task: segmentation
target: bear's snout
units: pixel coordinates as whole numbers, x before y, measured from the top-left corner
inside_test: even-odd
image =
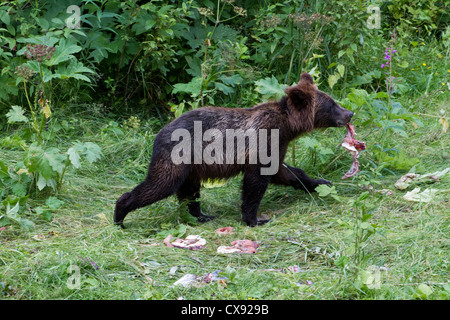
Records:
[[[348,122],[349,124],[354,114],[353,112],[346,109],[340,106],[339,110],[338,115],[336,118],[336,125],[339,127],[345,126]]]
[[[345,124],[350,123],[351,120],[354,114],[352,111],[349,111],[344,125],[347,125]]]

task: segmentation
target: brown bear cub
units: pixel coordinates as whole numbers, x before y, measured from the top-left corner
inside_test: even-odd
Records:
[[[252,226],[265,224],[268,220],[258,220],[257,214],[260,203],[269,183],[289,186],[311,192],[320,184],[332,184],[324,179],[317,180],[310,178],[303,170],[289,166],[283,163],[289,142],[299,136],[316,128],[341,127],[349,123],[353,113],[338,105],[331,97],[317,89],[310,74],[303,73],[298,84],[287,88],[286,95],[280,101],[264,103],[248,109],[212,107],[204,107],[185,113],[164,127],[155,138],[151,160],[145,180],[131,191],[124,194],[117,201],[114,214],[114,223],[123,226],[123,221],[127,214],[135,209],[149,205],[176,193],[180,202],[187,201],[190,213],[202,223],[213,218],[202,213],[199,202],[201,181],[212,178],[228,178],[243,172],[242,201],[242,216],[247,225]]]

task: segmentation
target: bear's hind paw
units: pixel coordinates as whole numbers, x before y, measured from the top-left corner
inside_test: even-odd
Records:
[[[212,220],[215,219],[215,216],[212,216],[206,215],[202,213],[201,215],[197,217],[197,221],[201,223],[204,223]]]

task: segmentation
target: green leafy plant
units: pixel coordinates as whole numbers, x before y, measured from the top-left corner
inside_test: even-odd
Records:
[[[90,142],[83,143],[77,142],[64,153],[58,148],[50,145],[53,139],[49,125],[52,114],[51,99],[54,87],[51,79],[60,79],[59,81],[70,78],[86,81],[90,81],[83,73],[95,73],[82,65],[73,54],[80,51],[80,47],[65,39],[60,39],[47,35],[42,37],[22,39],[23,42],[32,42],[17,53],[25,56],[29,61],[20,65],[16,68],[17,84],[22,83],[28,109],[28,113],[20,106],[14,104],[6,115],[8,124],[24,127],[23,132],[24,140],[18,133],[12,138],[2,140],[2,145],[6,147],[19,148],[23,150],[23,159],[13,167],[9,167],[2,162],[2,183],[6,188],[2,196],[14,195],[24,200],[34,184],[39,192],[48,186],[55,192],[61,189],[65,172],[69,166],[80,167],[80,156],[85,157],[87,161],[91,163],[98,160],[102,154],[99,146]],[[7,221],[17,221],[24,229],[30,229],[31,225],[28,220],[19,216],[19,202],[11,208],[12,201],[5,201]],[[50,220],[51,216],[41,212],[44,219]],[[27,140],[35,141],[28,145]],[[28,126],[29,130],[24,129]]]
[[[195,54],[191,55],[186,55],[185,59],[189,67],[186,71],[192,78],[188,83],[176,83],[173,87],[172,94],[180,93],[188,93],[192,99],[189,103],[193,109],[207,104],[215,105],[215,97],[225,96],[229,97],[236,94],[238,86],[243,82],[242,72],[251,69],[243,62],[249,58],[247,43],[247,37],[238,37],[238,33],[235,29],[224,23],[246,15],[246,10],[227,1],[217,1],[216,5],[211,8],[198,7],[196,11],[199,18],[193,26],[189,27],[189,32],[182,34]]]
[[[19,213],[20,206],[19,205],[19,201],[17,201],[17,203],[11,209],[11,204],[9,203],[6,204],[6,211],[4,215],[0,216],[0,226],[4,226],[13,223],[17,224],[22,228],[28,231],[32,229],[34,227],[34,223],[30,220],[21,216]]]
[[[342,199],[338,194],[335,186],[330,186],[323,184],[315,188],[315,191],[318,192],[319,197],[325,198],[326,197],[330,197],[337,201],[342,201]]]
[[[346,273],[349,272],[349,275],[355,285],[361,289],[365,288],[372,289],[374,269],[372,271],[370,262],[371,254],[369,254],[367,249],[370,243],[371,238],[376,234],[381,226],[377,224],[369,222],[376,207],[368,201],[370,194],[367,190],[358,196],[353,202],[353,209],[349,211],[350,219],[343,220],[338,218],[337,223],[345,229],[345,234],[350,241],[341,255],[335,260],[335,264],[343,269]]]
[[[186,225],[182,224],[181,224],[176,228],[170,228],[170,226],[164,225],[162,225],[162,230],[157,233],[157,236],[161,238],[165,238],[169,235],[171,235],[175,237],[181,237],[186,233],[187,227]]]
[[[316,166],[317,163],[323,164],[329,160],[331,155],[334,153],[332,150],[324,146],[323,144],[313,137],[309,136],[306,136],[299,139],[302,148],[305,148],[307,153],[309,153],[310,159],[312,159],[313,166]]]
[[[261,95],[264,100],[278,100],[282,98],[285,94],[284,90],[288,87],[284,84],[279,84],[278,80],[272,75],[271,79],[269,77],[259,80],[255,82],[255,90]]]
[[[34,207],[33,209],[37,215],[38,214],[43,220],[47,221],[51,221],[53,217],[52,211],[57,210],[57,209],[64,204],[64,202],[53,196],[51,196],[45,201],[45,205],[43,206]]]
[[[413,3],[405,0],[396,0],[389,2],[386,7],[388,14],[388,21],[395,20],[399,22],[398,30],[406,34],[419,31],[426,36],[431,36],[444,26],[448,20],[449,14],[447,9],[446,11],[445,3],[436,0],[428,1],[417,1]]]

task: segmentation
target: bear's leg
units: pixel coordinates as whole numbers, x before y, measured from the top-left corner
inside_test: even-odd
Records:
[[[145,180],[131,191],[123,194],[116,203],[114,215],[114,223],[123,227],[123,221],[128,213],[139,208],[146,206],[163,199],[175,193],[183,183],[187,176],[185,168],[171,168],[164,170],[157,170],[156,167],[150,167],[149,172]]]
[[[243,220],[247,225],[252,227],[258,225],[262,225],[268,222],[270,220],[261,220],[257,218],[257,215],[260,203],[266,190],[270,180],[270,176],[259,175],[259,167],[255,170],[248,170],[244,175],[242,193],[242,212]]]
[[[198,181],[187,179],[180,187],[177,192],[177,196],[180,203],[184,201],[188,201],[188,207],[189,211],[192,216],[196,217],[199,222],[205,222],[213,219],[214,217],[206,215],[202,213],[198,199],[200,198],[200,182]]]
[[[324,179],[320,179],[316,180],[311,178],[301,169],[289,166],[283,163],[280,168],[277,174],[272,177],[271,183],[282,185],[292,186],[297,189],[301,189],[310,192],[314,192],[316,187],[322,184],[332,185],[330,181]]]

